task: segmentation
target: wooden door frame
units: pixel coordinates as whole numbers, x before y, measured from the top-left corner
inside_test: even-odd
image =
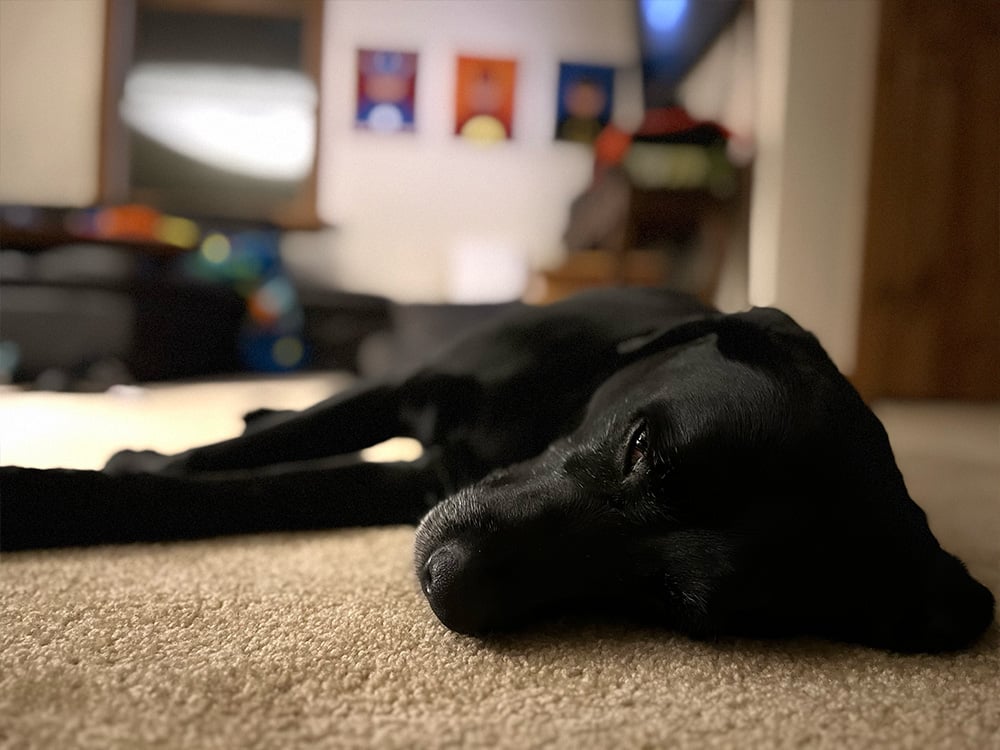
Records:
[[[912,256],[929,250],[905,246],[900,238],[917,230],[904,224],[914,218],[906,190],[933,190],[918,179],[926,163],[915,165],[900,159],[907,147],[899,148],[913,113],[906,110],[897,88],[914,82],[901,80],[914,71],[901,70],[895,58],[900,45],[909,44],[912,52],[915,37],[905,37],[911,28],[904,25],[921,12],[922,3],[909,0],[882,0],[872,153],[868,195],[869,214],[866,228],[859,321],[857,366],[851,379],[867,399],[883,397],[937,397],[987,399],[1000,398],[1000,290],[1000,145],[989,143],[997,170],[981,184],[958,183],[980,207],[974,218],[951,218],[958,232],[930,242],[936,255],[924,261],[925,269],[935,264],[940,268],[949,249],[975,254],[977,268],[967,273],[966,280],[987,303],[972,338],[969,329],[947,315],[925,316],[911,323],[927,327],[923,334],[928,340],[940,342],[959,333],[981,348],[974,362],[992,362],[992,373],[969,372],[947,358],[944,352],[961,352],[962,345],[952,343],[924,353],[906,348],[920,337],[916,334],[910,342],[897,340],[907,324],[886,313],[892,308],[891,298],[920,296],[922,284],[928,300],[934,299],[927,286],[944,280],[917,272],[921,260]],[[966,14],[957,22],[979,24],[979,33],[1000,34],[1000,4],[987,0],[970,0],[965,7],[949,10]],[[951,177],[964,166],[951,153],[952,161],[941,161],[942,155],[928,154]],[[963,203],[954,195],[941,195],[941,211],[954,210]],[[961,81],[951,81],[957,98]],[[944,228],[944,216],[930,226]],[[941,148],[954,147],[954,135]],[[970,235],[966,228],[973,222],[977,231]],[[918,371],[905,374],[907,367]],[[929,50],[920,54],[941,54]],[[954,274],[948,283],[955,285]]]

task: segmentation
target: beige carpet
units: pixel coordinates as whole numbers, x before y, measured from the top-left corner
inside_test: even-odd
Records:
[[[696,643],[662,632],[610,624],[563,624],[486,643],[455,635],[441,628],[422,600],[410,568],[412,529],[393,528],[163,545],[3,555],[0,564],[0,747],[74,748],[524,747],[613,748],[665,747],[1000,748],[1000,634],[995,628],[970,652],[944,656],[903,656],[816,641]],[[159,428],[155,446],[202,436],[214,439],[239,429],[238,411],[250,405],[296,406],[328,388],[328,380],[300,378],[281,390],[268,383],[174,387],[113,397],[0,393],[0,458],[5,464],[94,466],[125,440],[137,446]],[[888,404],[881,407],[913,494],[929,512],[935,532],[996,593],[1000,586],[1000,405]]]

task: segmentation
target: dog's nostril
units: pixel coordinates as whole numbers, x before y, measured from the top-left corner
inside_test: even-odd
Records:
[[[436,573],[428,560],[421,569],[419,577],[420,577],[421,587],[425,596],[429,596],[433,589]]]
[[[421,570],[421,579],[422,589],[427,597],[440,597],[446,595],[448,589],[454,586],[459,575],[460,570],[468,558],[468,554],[458,543],[450,543],[435,550],[428,559]]]

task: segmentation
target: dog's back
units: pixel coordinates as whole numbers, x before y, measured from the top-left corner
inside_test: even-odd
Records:
[[[596,289],[547,306],[521,306],[494,317],[447,345],[414,371],[401,377],[398,384],[413,433],[425,445],[455,446],[460,441],[469,453],[469,459],[486,470],[537,455],[556,439],[577,425],[594,390],[623,364],[622,346],[686,321],[701,319],[716,312],[691,296],[660,289]]]

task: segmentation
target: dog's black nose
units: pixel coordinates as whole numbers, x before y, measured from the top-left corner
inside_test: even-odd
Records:
[[[488,601],[470,551],[459,542],[449,542],[433,552],[421,568],[419,577],[423,591],[433,611],[445,626],[454,631],[469,635],[481,634],[489,626]]]

